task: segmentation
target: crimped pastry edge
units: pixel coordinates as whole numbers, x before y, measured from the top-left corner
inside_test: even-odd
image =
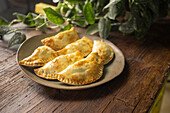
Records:
[[[104,67],[101,63],[99,66],[99,71],[95,71],[98,73],[94,73],[92,74],[97,74],[97,76],[95,78],[93,77],[90,78],[90,80],[75,80],[67,78],[66,78],[61,74],[57,74],[55,75],[59,81],[60,81],[66,84],[73,85],[82,85],[89,84],[98,80],[99,78],[100,80],[101,75],[102,77]]]

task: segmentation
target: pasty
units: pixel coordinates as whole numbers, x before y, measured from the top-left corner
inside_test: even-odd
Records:
[[[107,44],[102,41],[96,40],[94,40],[94,44],[93,47],[92,52],[97,52],[99,56],[102,60],[103,64],[106,64],[112,60],[114,53],[111,47]]]
[[[84,55],[82,56],[87,56],[92,50],[93,44],[91,40],[86,37],[84,37],[80,39],[75,42],[72,43],[67,45],[66,47],[58,51],[57,52],[58,56],[61,55],[63,55],[73,53],[77,51],[78,50]]]
[[[84,38],[77,40],[77,41],[67,45],[66,47],[58,51],[54,51],[54,50],[47,46],[42,46],[37,48],[32,54],[32,55],[26,58],[21,61],[19,61],[19,64],[27,66],[42,66],[44,65],[58,56],[63,55],[69,54],[73,53],[77,51],[81,51],[79,52],[82,53],[83,56],[87,56],[92,50],[92,47],[93,45],[91,40],[85,37]]]
[[[57,79],[55,75],[55,74],[60,72],[62,71],[70,65],[82,59],[83,59],[83,58],[82,54],[78,51],[76,52],[71,54],[63,55],[57,57],[51,61],[47,63],[47,64],[40,68],[36,69],[34,69],[35,74],[39,76],[40,77],[47,79]]]
[[[73,64],[69,66],[64,70],[57,74],[56,75],[56,76],[58,80],[67,84],[76,85],[81,85],[90,83],[94,82],[99,79],[102,75],[104,66],[103,65],[99,56],[98,57],[98,53],[92,53],[90,54],[85,58],[76,62]]]
[[[55,51],[49,47],[47,46],[41,46],[39,47],[35,50],[34,51],[30,56],[26,58],[21,61],[19,61],[19,64],[27,66],[42,66],[46,63],[52,60],[56,57],[57,57],[56,51]]]
[[[79,36],[77,32],[74,28],[73,26],[70,30],[65,31],[61,32],[54,36],[47,38],[46,38],[40,41],[44,44],[44,45],[49,47],[55,50],[59,50],[63,48],[67,45],[79,39]]]

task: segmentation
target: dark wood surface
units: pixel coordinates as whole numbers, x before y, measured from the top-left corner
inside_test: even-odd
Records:
[[[53,112],[58,113],[62,112],[65,113],[117,113],[128,113],[133,112],[137,113],[142,112],[148,112],[152,106],[162,86],[165,81],[169,69],[170,57],[170,19],[163,19],[165,20],[160,20],[154,23],[145,38],[141,40],[136,40],[134,36],[126,36],[118,32],[111,33],[108,39],[121,49],[126,59],[126,63],[125,68],[121,75],[109,82],[97,87],[89,89],[83,90],[72,91],[55,89],[43,86],[33,81],[26,76],[19,68],[16,62],[16,51],[11,50],[7,49],[5,44],[1,41],[0,44],[0,97],[0,113],[21,113],[28,112],[33,113],[38,112],[49,113]],[[23,31],[27,34],[27,38],[42,33],[37,31]],[[81,29],[79,29],[80,32],[85,32]]]

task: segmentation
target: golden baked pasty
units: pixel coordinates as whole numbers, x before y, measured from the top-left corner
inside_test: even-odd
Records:
[[[94,82],[100,78],[102,76],[103,70],[104,67],[100,58],[98,55],[98,53],[92,53],[90,54],[85,58],[76,62],[73,64],[69,66],[64,70],[55,75],[59,81],[63,82],[67,84],[76,85],[81,85],[90,83]]]
[[[71,43],[79,39],[79,36],[77,32],[74,28],[73,26],[70,30],[65,31],[61,32],[54,36],[46,38],[40,41],[44,44],[44,45],[49,47],[55,50],[59,50],[65,47],[66,45]]]
[[[36,69],[34,69],[35,74],[42,78],[49,79],[57,79],[55,75],[55,74],[60,72],[62,71],[70,65],[82,59],[83,59],[83,55],[78,51],[77,52],[65,55],[62,55],[57,57],[43,66],[43,67]]]
[[[44,65],[58,56],[63,55],[69,54],[73,53],[77,51],[81,51],[79,52],[82,53],[83,56],[87,56],[92,50],[92,47],[93,45],[91,40],[85,37],[84,38],[77,40],[77,41],[67,45],[66,47],[58,51],[54,51],[54,50],[47,46],[42,46],[37,48],[30,56],[26,58],[21,61],[19,61],[19,64],[27,66],[42,66]]]
[[[61,55],[63,55],[73,53],[77,51],[78,50],[84,55],[82,56],[87,56],[92,50],[93,44],[91,40],[86,37],[84,37],[80,39],[70,44],[69,44],[64,48],[58,51],[57,52],[58,56]]]
[[[19,61],[19,64],[27,66],[42,66],[46,63],[52,60],[56,57],[57,57],[56,51],[55,51],[49,47],[47,46],[41,46],[34,50],[33,54],[32,52],[32,55],[29,56],[21,61]]]
[[[112,49],[109,45],[102,41],[96,40],[94,40],[94,42],[92,52],[97,52],[99,56],[102,60],[103,64],[106,64],[112,60],[114,53]]]

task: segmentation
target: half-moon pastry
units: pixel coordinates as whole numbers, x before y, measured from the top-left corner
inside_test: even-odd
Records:
[[[75,85],[79,85],[88,84],[94,82],[99,79],[102,75],[104,66],[103,65],[99,56],[98,57],[98,53],[92,53],[90,54],[85,58],[76,62],[73,64],[69,66],[64,70],[57,74],[56,75],[56,76],[58,80],[67,84]]]
[[[44,65],[58,56],[63,55],[69,54],[73,53],[77,51],[81,51],[80,52],[83,56],[87,56],[92,50],[92,47],[93,45],[91,40],[85,37],[84,38],[77,40],[77,41],[67,45],[66,47],[58,51],[54,51],[54,50],[47,46],[42,46],[37,48],[30,56],[26,58],[21,61],[19,61],[19,64],[27,66],[42,66]]]
[[[40,41],[44,44],[44,45],[49,47],[57,51],[58,50],[62,49],[63,48],[67,45],[79,39],[79,36],[77,32],[74,28],[73,26],[70,30],[65,31],[61,32],[54,36],[46,38]]]
[[[108,63],[112,60],[114,53],[111,47],[107,44],[102,41],[96,40],[94,40],[94,42],[92,52],[97,52],[99,56],[102,60],[103,64],[107,64]]]
[[[86,37],[84,37],[80,39],[70,44],[69,44],[64,48],[58,51],[57,52],[58,56],[61,55],[63,55],[73,53],[77,51],[78,50],[84,55],[82,56],[86,56],[92,51],[93,43],[91,40]]]
[[[55,51],[49,47],[47,46],[41,46],[34,50],[33,54],[32,52],[32,55],[29,56],[21,61],[19,61],[19,64],[27,66],[42,66],[46,63],[52,60],[56,57],[57,57],[56,51]]]
[[[34,69],[35,74],[42,78],[49,79],[57,79],[55,75],[55,74],[60,72],[62,71],[70,65],[82,59],[83,59],[83,58],[82,54],[78,51],[76,52],[71,54],[63,55],[57,57],[43,66],[43,67],[36,69]]]

